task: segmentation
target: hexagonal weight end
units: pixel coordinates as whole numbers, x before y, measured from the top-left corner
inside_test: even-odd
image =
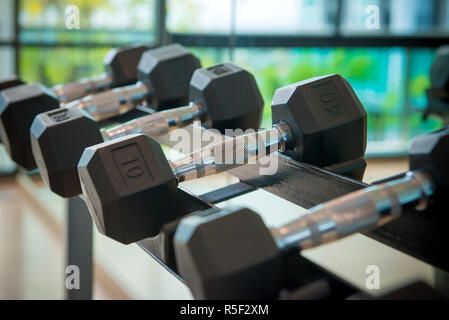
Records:
[[[32,155],[29,130],[34,117],[40,113],[55,109],[59,107],[59,103],[55,96],[49,90],[38,84],[22,85],[3,90],[0,95],[0,136],[11,158],[20,166],[27,170],[31,170],[36,168],[36,164]]]
[[[35,118],[30,129],[32,150],[34,157],[43,179],[52,191],[63,197],[71,197],[82,193],[78,176],[77,165],[82,154],[85,148],[103,142],[97,122],[92,118],[88,114],[76,107],[70,108],[63,108],[40,114]]]
[[[192,76],[195,70],[201,67],[199,60],[186,48],[178,44],[171,44],[171,45],[149,50],[143,54],[138,66],[139,80],[148,85],[153,91],[155,102],[154,109],[159,110],[185,105],[189,100],[189,84]]]
[[[225,129],[240,129],[244,130],[251,129],[257,130],[259,128],[264,104],[261,94],[253,75],[246,70],[232,63],[224,63],[208,68],[198,69],[193,75],[190,86],[190,101],[203,104],[207,109],[209,120],[205,125],[219,130],[224,133]]]
[[[449,45],[447,45],[439,48],[436,52],[435,58],[432,64],[430,72],[430,79],[432,88],[444,89],[449,91]]]
[[[272,104],[272,116],[273,124],[284,122],[288,124],[292,131],[294,141],[291,147],[290,155],[301,161],[304,161],[317,166],[328,166],[364,156],[367,138],[367,117],[366,112],[351,86],[343,77],[337,74],[313,78],[284,87],[276,90]]]
[[[431,133],[423,135],[414,139],[409,151],[409,159],[410,169],[413,170],[421,169],[430,173],[439,184],[446,187],[449,186],[449,165],[448,161],[449,153],[449,129],[445,128]]]
[[[185,279],[195,298],[200,299],[272,299],[278,296],[281,285],[281,254],[270,233],[259,215],[249,209],[228,207],[224,209],[211,209],[191,216],[181,220],[176,232],[174,240],[174,248],[178,269],[181,275]]]
[[[106,71],[112,78],[114,87],[122,86],[134,83],[137,81],[137,67],[140,59],[142,55],[148,48],[147,46],[133,46],[129,47],[123,47],[110,50],[106,55],[103,61]]]
[[[173,201],[177,191],[177,182],[160,146],[156,141],[143,134],[134,134],[89,147],[83,153],[78,165],[78,170],[84,197],[97,228],[101,233],[122,243],[126,244],[157,235],[162,225],[175,219],[174,210],[175,201]]]

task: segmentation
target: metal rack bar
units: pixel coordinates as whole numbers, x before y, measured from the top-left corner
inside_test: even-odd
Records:
[[[68,200],[68,213],[66,229],[66,260],[67,266],[76,266],[79,270],[79,289],[71,289],[66,286],[66,298],[69,300],[91,300],[93,296],[93,233],[92,221],[87,206],[81,198],[77,197],[73,197]]]

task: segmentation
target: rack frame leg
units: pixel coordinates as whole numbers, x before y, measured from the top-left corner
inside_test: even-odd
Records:
[[[73,197],[68,200],[68,214],[66,228],[66,252],[65,287],[66,299],[71,300],[91,300],[93,296],[93,224],[88,210],[83,200],[79,197]]]

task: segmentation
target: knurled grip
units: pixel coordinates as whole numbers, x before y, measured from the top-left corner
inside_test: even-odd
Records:
[[[358,232],[366,231],[386,223],[400,216],[404,204],[427,199],[434,191],[434,185],[430,176],[421,172],[411,172],[402,178],[354,192],[312,208],[310,213],[295,220],[277,229],[271,229],[279,247],[298,247],[302,249],[306,249],[325,244]]]
[[[282,140],[276,127],[268,130],[264,130],[228,139],[224,138],[223,142],[217,144],[213,144],[193,152],[171,163],[174,172],[179,182],[203,177],[209,175],[226,171],[245,164],[255,163],[255,161],[261,157],[282,149]]]

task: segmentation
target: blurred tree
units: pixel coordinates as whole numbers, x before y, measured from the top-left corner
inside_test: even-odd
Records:
[[[430,87],[430,83],[429,76],[426,74],[420,74],[411,79],[410,78],[409,90],[411,98],[417,98],[421,97],[425,94],[425,90],[429,88]]]

